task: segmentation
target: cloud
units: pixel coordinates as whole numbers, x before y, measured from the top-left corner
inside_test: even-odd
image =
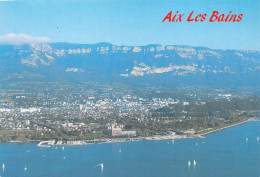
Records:
[[[1,36],[0,37],[0,44],[6,44],[17,45],[21,44],[36,43],[47,43],[51,41],[50,38],[46,37],[34,37],[24,34],[17,34],[12,33],[8,34],[5,35]]]

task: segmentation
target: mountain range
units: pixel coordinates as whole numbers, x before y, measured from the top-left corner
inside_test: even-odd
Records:
[[[36,81],[43,82],[53,81],[58,82],[95,82],[107,84],[116,83],[120,83],[138,87],[149,86],[175,87],[180,86],[194,86],[192,85],[219,87],[238,87],[242,86],[255,87],[260,87],[260,52],[253,50],[232,50],[212,49],[204,47],[179,46],[175,45],[165,45],[127,46],[119,46],[108,43],[88,44],[52,43],[47,43],[43,44],[5,45],[0,45],[0,79],[1,83],[20,82]]]

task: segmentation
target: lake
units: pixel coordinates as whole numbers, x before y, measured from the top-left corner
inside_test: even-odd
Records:
[[[260,142],[257,142],[257,136],[260,137],[260,120],[253,122],[248,122],[244,124],[207,135],[206,138],[182,139],[178,139],[173,142],[170,140],[156,141],[146,141],[106,144],[96,144],[84,146],[67,146],[63,151],[61,146],[56,149],[54,147],[48,148],[38,147],[36,143],[20,144],[14,143],[4,144],[0,144],[0,176],[5,177],[78,177],[118,177],[210,177],[260,177]],[[103,171],[99,164],[104,163]],[[197,166],[192,166],[195,159]],[[2,166],[3,162],[5,166],[4,172]],[[23,171],[26,165],[28,171]],[[192,161],[189,167],[188,161]]]

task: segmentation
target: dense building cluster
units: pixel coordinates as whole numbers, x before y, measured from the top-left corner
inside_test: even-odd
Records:
[[[226,100],[237,98],[236,94],[229,94],[219,91],[215,93],[199,93],[185,92],[166,90],[161,90],[154,88],[149,88],[145,90],[141,90],[129,88],[111,87],[85,88],[78,86],[74,88],[65,88],[61,90],[54,89],[51,91],[32,92],[23,90],[0,90],[0,130],[25,130],[36,131],[42,135],[46,134],[75,135],[76,137],[98,135],[96,136],[129,137],[166,132],[173,132],[177,131],[189,134],[193,134],[206,128],[210,125],[216,123],[213,121],[206,123],[200,123],[199,119],[207,120],[212,119],[222,121],[226,121],[221,114],[214,115],[193,113],[197,106],[205,105],[207,101]],[[197,129],[195,129],[189,124],[196,124]]]

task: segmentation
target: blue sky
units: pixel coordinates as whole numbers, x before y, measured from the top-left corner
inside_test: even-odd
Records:
[[[32,0],[0,1],[0,37],[10,33],[18,34],[22,34],[34,37],[45,37],[50,38],[52,42],[88,43],[108,42],[119,45],[145,45],[149,44],[178,45],[205,46],[211,48],[228,49],[251,49],[260,50],[260,0],[196,0],[166,0],[162,1],[158,0],[63,0]],[[162,23],[163,18],[172,10],[174,12],[178,11],[185,14],[186,19],[191,11],[196,11],[193,13],[207,13],[209,18],[213,10],[217,10],[221,13],[228,14],[230,10],[235,14],[244,13],[243,20],[238,23],[220,23],[216,22],[212,23],[206,21],[202,23],[189,23],[185,21],[178,23]]]

